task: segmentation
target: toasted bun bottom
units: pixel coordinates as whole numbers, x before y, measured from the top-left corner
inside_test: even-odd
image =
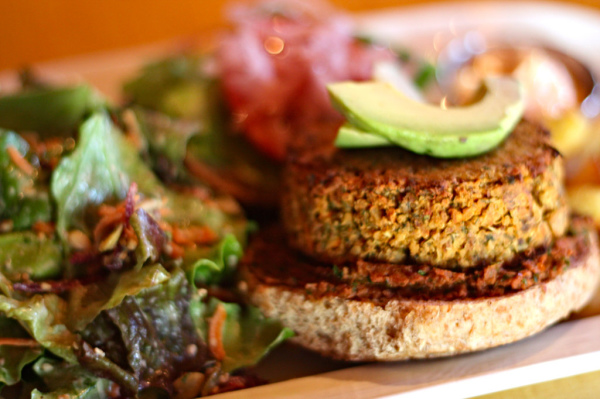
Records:
[[[392,299],[384,305],[377,305],[367,301],[352,300],[335,297],[311,298],[302,291],[275,284],[265,284],[254,278],[251,273],[246,273],[247,292],[251,302],[260,308],[267,316],[276,318],[296,332],[295,342],[309,349],[334,358],[359,361],[372,360],[386,361],[445,356],[485,349],[514,342],[534,334],[583,307],[594,294],[600,275],[600,264],[595,233],[589,233],[591,249],[566,271],[552,280],[513,294],[497,297],[453,301],[432,300]]]

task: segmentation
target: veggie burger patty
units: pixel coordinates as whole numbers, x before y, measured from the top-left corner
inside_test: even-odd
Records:
[[[567,270],[581,266],[592,254],[593,226],[588,218],[574,217],[566,235],[557,239],[548,247],[529,248],[510,260],[490,264],[482,267],[456,270],[449,270],[421,264],[374,262],[361,260],[344,264],[323,263],[303,256],[287,246],[284,235],[278,227],[268,230],[258,236],[246,255],[244,273],[252,279],[268,285],[280,286],[299,291],[313,299],[336,296],[354,300],[367,300],[382,306],[397,297],[424,300],[460,300],[496,297],[518,292],[540,283],[548,282]]]
[[[477,158],[447,160],[418,155],[399,148],[320,152],[316,155],[307,152],[291,161],[285,173],[282,206],[282,218],[291,246],[305,254],[325,262],[342,263],[361,259],[394,263],[410,261],[445,268],[465,268],[508,260],[527,248],[550,245],[555,238],[564,235],[568,225],[568,211],[563,186],[563,162],[559,153],[549,145],[549,134],[537,125],[523,121],[498,149]]]

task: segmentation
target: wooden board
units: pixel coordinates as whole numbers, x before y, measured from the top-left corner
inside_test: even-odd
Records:
[[[383,397],[406,398],[464,398],[579,374],[600,369],[600,315],[558,325],[542,333],[514,344],[481,352],[451,358],[365,365],[287,381],[241,391],[219,395],[218,399],[231,399],[252,397],[261,398],[370,398]],[[290,358],[279,367],[294,367],[294,359]]]

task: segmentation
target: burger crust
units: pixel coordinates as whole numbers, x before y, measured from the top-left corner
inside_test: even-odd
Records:
[[[284,174],[284,187],[282,191],[282,220],[288,235],[289,244],[306,255],[325,262],[339,263],[355,261],[360,259],[396,263],[408,261],[446,268],[471,267],[510,259],[525,249],[548,245],[556,238],[563,235],[568,225],[568,210],[563,187],[563,162],[559,153],[550,146],[548,133],[536,125],[522,121],[501,147],[480,157],[468,159],[444,160],[413,154],[399,148],[367,150],[340,150],[300,156],[290,162]]]
[[[576,263],[553,279],[518,292],[496,297],[456,300],[421,300],[406,298],[394,298],[382,304],[333,296],[314,297],[303,291],[272,281],[257,278],[250,269],[241,264],[245,280],[242,285],[252,303],[259,307],[266,316],[277,318],[297,333],[294,341],[307,348],[334,358],[358,361],[385,361],[446,356],[490,348],[510,343],[532,335],[583,307],[593,294],[600,276],[600,266],[596,234],[592,231],[585,231],[590,244],[586,253],[574,257]]]

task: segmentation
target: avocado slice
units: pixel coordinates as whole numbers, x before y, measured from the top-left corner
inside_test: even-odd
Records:
[[[521,118],[524,110],[524,97],[522,88],[516,80],[506,77],[494,77],[485,80],[485,94],[481,100],[469,106],[444,109],[435,105],[418,102],[407,97],[385,82],[344,82],[327,85],[334,105],[344,114],[350,123],[340,128],[336,142],[337,147],[351,148],[396,145],[417,153],[444,158],[466,157],[478,155],[491,150],[500,144],[512,131]]]
[[[71,87],[63,87],[31,90],[0,97],[0,127],[7,129],[19,131],[27,130],[49,132],[53,134],[64,134],[69,135],[80,123],[87,112],[95,106],[100,104],[101,100],[97,98],[90,86],[84,85],[79,85]]]
[[[384,137],[379,135],[366,132],[360,130],[348,123],[346,123],[339,128],[335,142],[335,146],[342,148],[363,148],[378,147],[395,146],[395,144]]]

